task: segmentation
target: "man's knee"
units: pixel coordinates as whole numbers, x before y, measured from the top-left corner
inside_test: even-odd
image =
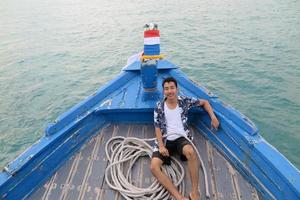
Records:
[[[150,167],[151,172],[154,174],[159,171],[160,171],[161,163],[157,160],[158,159],[152,158],[151,162]]]
[[[189,161],[189,159],[194,159],[196,157],[196,153],[194,149],[191,145],[188,145],[184,146],[183,151],[183,153]]]

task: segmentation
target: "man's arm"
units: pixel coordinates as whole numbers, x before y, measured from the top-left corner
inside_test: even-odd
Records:
[[[163,156],[169,156],[169,153],[166,147],[164,146],[162,133],[161,130],[161,123],[162,118],[160,106],[159,102],[158,102],[154,110],[154,118],[155,134],[157,139],[159,151]]]
[[[169,153],[163,142],[163,138],[160,128],[156,127],[155,128],[155,132],[158,143],[160,155],[161,153],[164,156],[169,156]]]
[[[155,128],[155,132],[158,143],[158,145],[159,147],[163,145],[164,146],[162,134],[160,128],[156,127]]]
[[[211,119],[211,126],[216,129],[219,127],[219,122],[216,116],[215,115],[213,110],[210,104],[207,100],[201,99],[200,98],[199,105],[202,106],[203,106],[204,110],[208,113]]]

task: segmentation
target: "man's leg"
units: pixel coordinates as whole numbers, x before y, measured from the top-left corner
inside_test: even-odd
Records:
[[[191,180],[192,190],[190,195],[192,199],[193,200],[200,200],[199,185],[199,163],[196,152],[190,144],[186,144],[188,145],[184,145],[183,148],[182,152],[186,157],[188,161],[188,167],[190,175]]]
[[[153,175],[157,178],[158,182],[162,184],[176,200],[186,200],[186,198],[185,198],[181,195],[177,189],[168,177],[162,172],[161,167],[163,163],[163,162],[160,158],[154,157],[153,157],[151,161],[151,163],[150,168]]]

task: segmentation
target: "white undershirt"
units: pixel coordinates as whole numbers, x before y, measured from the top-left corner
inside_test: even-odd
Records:
[[[180,112],[182,110],[177,104],[176,108],[172,109],[168,108],[167,104],[165,102],[164,104],[164,108],[167,125],[167,134],[174,133],[180,134],[183,136],[186,136],[183,125]],[[182,136],[179,135],[169,135],[171,136],[167,136],[167,140],[171,140],[172,141]]]

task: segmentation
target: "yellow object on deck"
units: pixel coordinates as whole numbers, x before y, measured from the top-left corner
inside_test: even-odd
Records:
[[[143,61],[147,59],[162,59],[166,56],[164,55],[160,54],[162,55],[142,55],[141,58],[142,62]]]

